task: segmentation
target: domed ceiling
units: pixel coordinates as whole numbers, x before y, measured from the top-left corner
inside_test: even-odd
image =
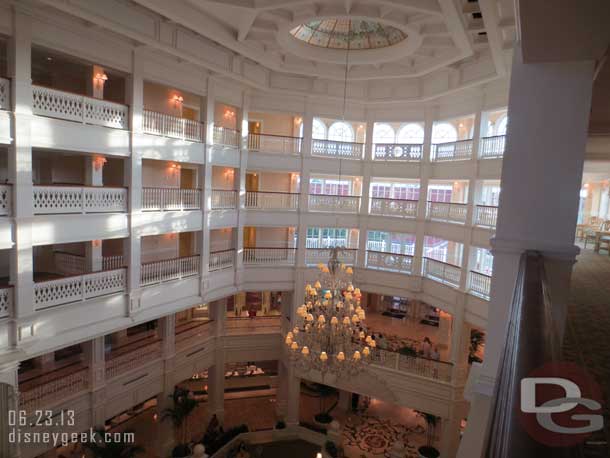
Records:
[[[289,32],[295,38],[313,46],[331,49],[375,49],[388,47],[403,41],[408,37],[404,32],[394,27],[370,20],[339,18],[331,18],[320,20],[316,20],[297,26]]]

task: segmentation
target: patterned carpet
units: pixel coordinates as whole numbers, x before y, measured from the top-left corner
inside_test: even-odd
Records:
[[[605,250],[598,254],[592,251],[583,249],[577,260],[573,270],[566,331],[563,349],[564,359],[574,362],[586,368],[596,379],[603,389],[606,401],[604,405],[606,420],[606,438],[610,436],[608,429],[610,425],[610,312],[610,257]],[[604,440],[603,435],[595,439]]]
[[[389,458],[389,452],[393,443],[399,440],[403,441],[406,447],[407,452],[405,458],[417,458],[417,448],[422,444],[413,442],[414,435],[423,437],[425,433],[425,428],[420,425],[413,427],[406,426],[392,421],[374,416],[364,414],[357,417],[352,417],[351,421],[345,424],[343,433],[346,455],[352,457],[358,457],[363,455]]]

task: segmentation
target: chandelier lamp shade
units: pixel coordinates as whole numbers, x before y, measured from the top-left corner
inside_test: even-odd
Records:
[[[362,295],[359,288],[355,288],[351,281],[353,273],[352,268],[344,265],[338,259],[341,248],[331,248],[331,256],[327,265],[318,264],[319,278],[313,285],[306,284],[304,303],[297,308],[295,325],[292,331],[287,332],[284,338],[289,359],[296,369],[305,372],[318,370],[323,376],[330,373],[338,377],[352,376],[360,372],[371,361],[371,357],[376,345],[375,340],[367,333],[364,324],[365,312],[360,303]]]

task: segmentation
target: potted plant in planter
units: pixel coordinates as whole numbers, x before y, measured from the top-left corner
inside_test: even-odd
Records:
[[[433,446],[435,436],[436,428],[439,418],[437,416],[423,412],[416,412],[425,420],[427,427],[427,432],[426,445],[418,448],[419,458],[437,458],[440,456],[440,452]]]
[[[468,359],[468,363],[471,364],[475,362],[481,363],[483,361],[477,355],[478,350],[484,341],[484,333],[478,330],[472,329],[470,337],[470,342]]]
[[[114,440],[107,442],[102,440],[105,436],[105,431],[102,429],[97,429],[95,433],[97,440],[96,442],[85,443],[84,447],[90,451],[94,458],[134,458],[139,454],[144,452],[143,448],[130,443]]]
[[[163,411],[162,420],[171,420],[175,429],[178,445],[172,450],[172,458],[182,458],[190,456],[191,452],[190,448],[188,444],[189,438],[189,417],[200,402],[188,395],[190,391],[179,388],[175,388],[174,393],[170,396],[173,400],[174,404],[174,408],[168,408]]]

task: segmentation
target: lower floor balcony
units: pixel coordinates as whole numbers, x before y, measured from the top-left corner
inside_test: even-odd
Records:
[[[230,190],[214,189],[211,195],[211,210],[225,210],[236,209],[238,205],[238,192],[234,190]]]
[[[248,247],[244,249],[243,259],[244,265],[249,265],[253,266],[260,265],[294,265],[296,258],[296,248],[266,247]]]
[[[310,194],[308,206],[310,211],[349,213],[358,213],[360,206],[360,196],[335,195],[319,194]]]
[[[280,314],[276,316],[263,316],[241,317],[228,317],[225,324],[225,334],[228,336],[258,334],[279,334],[281,330],[281,319]]]
[[[105,376],[107,380],[121,375],[148,363],[160,358],[162,354],[162,343],[154,331],[122,346],[118,346],[106,353],[105,368]]]
[[[226,269],[233,268],[235,264],[235,249],[225,249],[227,250],[214,251],[210,252],[210,255],[208,269],[210,271],[216,271]]]
[[[409,255],[377,251],[367,250],[366,255],[366,267],[372,269],[397,272],[401,273],[412,274],[413,260],[413,256]]]
[[[422,265],[423,271],[422,270],[423,276],[455,288],[459,288],[462,272],[462,268],[458,266],[426,257],[424,257]]]
[[[174,188],[152,187],[144,187],[142,190],[142,209],[146,211],[169,211],[192,210],[197,210],[201,208],[201,190],[197,189]]]
[[[476,205],[474,209],[474,224],[478,226],[490,228],[494,228],[495,230],[497,220],[498,206]]]
[[[187,323],[176,324],[175,335],[175,345],[177,352],[201,342],[214,335],[213,320],[205,319],[196,319],[186,322]]]
[[[389,216],[409,218],[416,218],[417,214],[418,204],[418,200],[409,200],[385,198],[371,198],[370,213],[372,215]]]
[[[33,214],[70,214],[105,213],[126,212],[128,207],[128,190],[124,188],[80,186],[35,185],[33,189]]]
[[[258,210],[297,210],[299,202],[299,194],[296,193],[261,191],[246,191],[246,197],[245,206],[247,209]]]
[[[468,287],[468,291],[472,294],[480,297],[484,299],[489,300],[490,296],[491,276],[480,272],[474,271],[469,271]]]
[[[326,264],[330,259],[332,248],[306,248],[305,264],[310,266],[317,265],[321,263]],[[356,249],[342,249],[339,253],[339,261],[347,265],[356,265],[358,250]]]
[[[437,202],[433,202],[429,201],[427,211],[427,219],[437,221],[465,224],[467,219],[468,205],[461,203]]]
[[[195,255],[185,256],[143,263],[141,266],[141,277],[140,282],[141,286],[147,286],[198,275],[200,274],[200,255]]]

